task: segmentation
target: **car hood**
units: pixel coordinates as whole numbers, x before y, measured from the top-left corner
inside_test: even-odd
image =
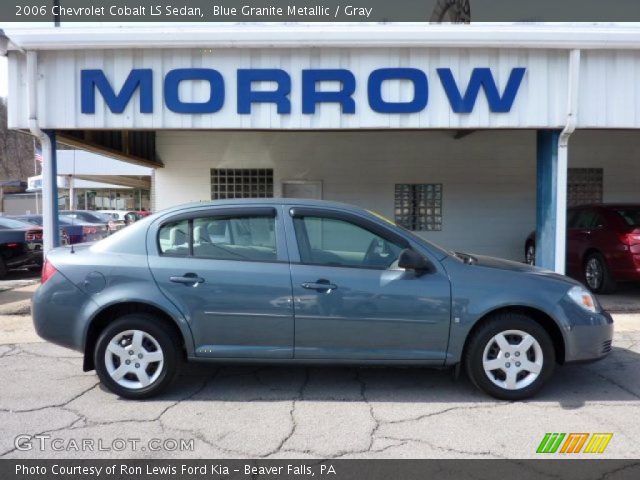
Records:
[[[479,255],[472,255],[476,261],[469,265],[472,266],[478,266],[516,272],[521,272],[530,275],[545,277],[565,282],[572,285],[580,285],[580,283],[566,276],[557,273],[553,271],[533,266],[523,263],[494,257]]]

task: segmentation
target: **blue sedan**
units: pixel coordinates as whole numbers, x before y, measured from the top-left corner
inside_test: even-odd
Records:
[[[90,223],[61,215],[59,218],[61,241],[62,244],[72,244],[93,242],[105,238],[108,234],[108,230],[106,224],[100,224]],[[25,215],[14,217],[20,220],[35,225],[42,226],[43,222],[42,215]]]
[[[95,369],[105,387],[126,398],[152,397],[170,384],[181,361],[387,365],[410,365],[443,368],[463,367],[475,385],[496,398],[515,400],[531,397],[542,388],[559,364],[596,360],[605,357],[611,349],[613,322],[591,293],[574,280],[524,264],[444,250],[376,214],[345,204],[306,200],[274,199],[266,200],[233,200],[189,205],[159,212],[91,246],[55,249],[48,254],[41,285],[33,297],[33,319],[38,333],[46,340],[84,352],[84,370]]]

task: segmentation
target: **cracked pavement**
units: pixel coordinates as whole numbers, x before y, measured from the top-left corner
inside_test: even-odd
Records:
[[[496,401],[476,390],[464,376],[455,382],[451,372],[414,368],[384,368],[217,366],[213,364],[185,364],[175,384],[161,397],[143,401],[122,400],[101,387],[94,372],[82,373],[81,354],[39,341],[31,329],[29,316],[0,317],[0,457],[7,458],[460,458],[533,458],[538,444],[546,432],[611,432],[615,434],[603,458],[638,458],[640,430],[640,315],[620,315],[612,355],[599,363],[559,368],[550,384],[532,401],[511,403]],[[49,436],[65,448],[60,451],[42,449],[36,440],[31,451],[16,450],[13,439],[20,434]],[[151,439],[193,440],[193,450],[153,451],[146,447]],[[69,445],[80,444],[84,438],[99,442],[103,450],[76,451]],[[139,439],[136,448],[116,449],[115,439]]]

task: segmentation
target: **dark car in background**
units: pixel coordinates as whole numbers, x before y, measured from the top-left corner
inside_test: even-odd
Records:
[[[640,281],[640,204],[598,204],[570,208],[567,213],[567,231],[566,266],[567,274],[583,282],[595,293],[614,293],[618,282]],[[535,263],[535,231],[528,236],[525,245],[525,261],[530,264]]]
[[[59,216],[59,223],[61,231],[61,236],[67,240],[68,244],[86,243],[100,240],[108,236],[108,230],[106,225],[89,223],[62,216]],[[18,219],[34,225],[42,226],[43,220],[41,215],[27,215],[14,217]]]
[[[87,210],[64,210],[59,212],[61,217],[65,217],[79,221],[94,224],[107,226],[108,232],[109,234],[119,230],[127,225],[125,223],[112,218],[110,215],[95,211]]]
[[[5,276],[9,270],[29,266],[42,266],[42,228],[28,223],[11,218],[0,217],[0,278]]]

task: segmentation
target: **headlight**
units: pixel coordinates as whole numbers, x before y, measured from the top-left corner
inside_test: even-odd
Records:
[[[593,313],[598,313],[598,304],[596,298],[587,290],[583,287],[579,286],[574,286],[567,293],[568,297],[581,307],[586,310]]]

